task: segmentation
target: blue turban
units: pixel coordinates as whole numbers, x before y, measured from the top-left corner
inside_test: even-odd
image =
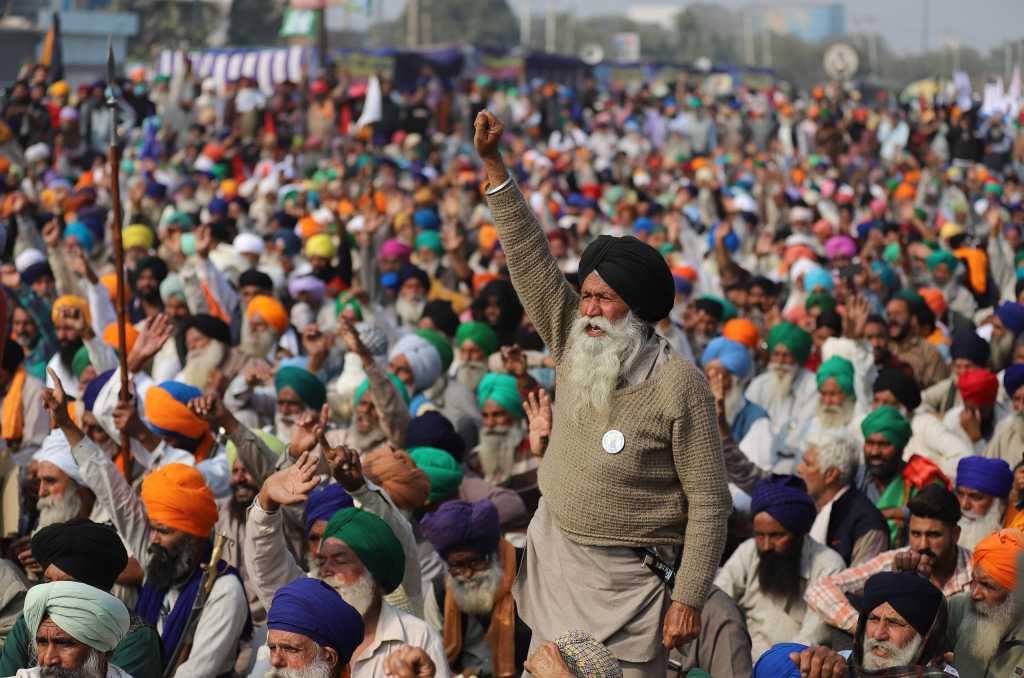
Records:
[[[987,365],[990,353],[989,343],[974,331],[969,329],[963,329],[954,333],[950,348],[950,352],[953,359],[966,359],[978,366],[983,367]]]
[[[227,201],[224,198],[216,197],[211,199],[207,206],[208,211],[212,215],[223,216],[228,213],[229,205]]]
[[[800,678],[801,674],[798,666],[790,660],[789,655],[794,652],[802,652],[808,646],[797,643],[778,643],[763,653],[756,663],[753,670],[753,678]]]
[[[75,221],[67,225],[64,232],[64,238],[74,237],[77,241],[87,253],[91,253],[96,245],[96,239],[93,233],[88,226],[80,221]]]
[[[896,272],[890,265],[881,260],[877,260],[872,263],[871,268],[873,273],[879,276],[880,280],[884,286],[891,289],[895,287],[898,283],[898,278]]]
[[[752,367],[752,361],[747,347],[736,341],[723,337],[716,337],[707,346],[702,356],[702,366],[706,367],[711,361],[718,360],[730,373],[741,379],[747,377]]]
[[[804,290],[809,294],[819,287],[823,288],[826,292],[831,293],[834,285],[832,275],[826,270],[820,266],[816,266],[804,274]]]
[[[423,535],[434,547],[443,558],[452,550],[461,547],[467,547],[482,554],[490,554],[497,550],[501,532],[500,522],[496,507],[490,500],[486,499],[472,503],[463,501],[446,501],[435,510],[427,513],[419,522]]]
[[[996,314],[1004,326],[1015,336],[1020,335],[1024,330],[1024,304],[1016,302],[1006,302],[999,305],[996,310]]]
[[[751,514],[755,515],[762,512],[766,512],[778,521],[785,528],[792,533],[803,535],[809,532],[817,513],[816,505],[807,493],[805,482],[796,476],[774,474],[759,482],[755,488],[751,502]]]
[[[1024,384],[1024,363],[1018,363],[1010,366],[1005,370],[1003,377],[1004,386],[1009,397],[1012,399],[1014,395]]]
[[[289,257],[294,257],[299,255],[302,250],[302,242],[300,237],[291,230],[281,228],[274,232],[271,238],[275,244],[279,242],[283,243],[284,254]]]
[[[92,412],[95,403],[103,387],[107,384],[114,373],[115,369],[113,368],[101,373],[89,382],[83,394],[83,401],[86,411]]]
[[[364,637],[364,626],[360,614],[333,589],[322,580],[303,577],[295,580],[279,589],[274,596],[267,617],[268,630],[277,630],[299,634],[312,640],[319,645],[333,648],[338,653],[340,665],[347,665]]]
[[[414,213],[414,224],[417,229],[424,230],[438,230],[440,226],[440,219],[436,211],[430,208],[421,208]]]
[[[341,485],[334,483],[319,487],[309,493],[305,506],[305,522],[307,535],[311,530],[314,524],[319,520],[327,521],[338,511],[355,506],[353,500]]]
[[[158,200],[162,200],[166,197],[167,191],[167,186],[152,179],[148,179],[145,186],[144,192],[146,196]]]
[[[739,237],[733,229],[724,239],[723,244],[730,253],[735,253],[739,248],[741,243]],[[715,239],[716,233],[719,223],[717,222],[709,229],[708,236],[708,249],[713,251],[715,246]]]
[[[1003,459],[978,456],[968,456],[959,460],[957,468],[956,486],[973,489],[995,497],[1006,498],[1009,494],[1013,481],[1013,473],[1008,463]]]

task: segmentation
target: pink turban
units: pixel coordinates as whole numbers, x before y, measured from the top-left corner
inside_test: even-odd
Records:
[[[828,239],[825,244],[825,251],[829,261],[841,256],[849,258],[855,257],[856,252],[856,243],[851,237],[844,235],[837,235]]]
[[[392,238],[384,242],[379,253],[379,258],[384,259],[397,259],[403,262],[408,262],[412,251],[409,245],[400,240]]]

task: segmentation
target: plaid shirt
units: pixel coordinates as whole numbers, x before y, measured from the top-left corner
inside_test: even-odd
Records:
[[[805,602],[829,624],[843,630],[852,630],[857,623],[859,612],[847,599],[846,594],[861,595],[867,580],[875,574],[892,570],[893,562],[897,553],[909,550],[909,546],[904,548],[887,551],[864,563],[823,578],[809,586],[805,594]],[[970,550],[957,546],[957,561],[954,573],[941,589],[946,599],[968,589],[972,578],[972,560]]]

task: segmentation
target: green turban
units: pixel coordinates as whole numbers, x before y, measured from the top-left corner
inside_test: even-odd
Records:
[[[819,390],[829,378],[835,379],[836,383],[847,396],[854,396],[854,368],[851,362],[844,358],[838,356],[834,356],[820,365],[816,374],[817,380],[817,386]]]
[[[410,401],[408,390],[405,385],[398,377],[391,373],[387,373],[387,376],[398,392],[403,401],[408,405]],[[369,382],[367,377],[359,386],[356,390],[354,396],[354,403],[358,406],[369,387]]]
[[[429,490],[428,501],[434,504],[457,496],[464,474],[464,470],[461,464],[448,452],[432,447],[417,447],[409,450],[410,456],[418,468],[428,476],[429,482]]]
[[[520,419],[525,416],[520,395],[518,391],[515,377],[507,374],[487,373],[480,382],[477,388],[479,404],[482,409],[487,401],[492,400],[502,407],[512,416]]]
[[[882,433],[888,441],[902,451],[906,446],[912,435],[911,423],[896,409],[890,406],[882,406],[873,411],[862,421],[861,429],[865,438],[877,433]]]
[[[80,378],[85,369],[91,365],[89,353],[86,347],[82,345],[73,356],[71,368],[76,379]]]
[[[356,314],[357,320],[361,321],[363,318],[363,312],[360,303],[354,298],[350,297],[346,299],[343,295],[339,295],[335,301],[335,308],[336,316],[340,316],[346,308],[353,308]]]
[[[367,511],[357,508],[346,508],[335,513],[327,523],[322,539],[336,538],[342,541],[353,550],[380,587],[383,594],[388,594],[395,590],[402,582],[405,564],[405,557],[401,544],[390,527],[379,517]]]
[[[128,610],[122,602],[110,594],[87,584],[71,581],[56,581],[31,587],[25,596],[23,609],[24,619],[29,632],[33,638],[44,618],[48,617],[65,632],[79,642],[101,652],[110,652],[123,640],[129,629],[130,621]]]
[[[498,350],[498,340],[496,335],[492,328],[485,323],[473,321],[464,323],[459,326],[456,332],[456,346],[460,348],[466,340],[470,340],[482,351],[488,355],[492,354]]]
[[[427,248],[434,252],[437,256],[441,256],[444,251],[440,234],[436,231],[422,231],[415,237],[415,249],[418,250],[423,248]]]
[[[882,258],[890,264],[894,264],[898,262],[901,254],[901,249],[899,243],[895,242],[890,243],[884,248]]]
[[[834,311],[837,306],[837,301],[829,294],[825,292],[818,292],[810,294],[805,303],[805,309],[809,311],[816,306],[823,311]]]
[[[278,393],[286,387],[292,388],[308,408],[319,411],[326,401],[326,389],[324,384],[318,377],[307,370],[293,366],[287,366],[279,369],[275,375],[275,388]]]
[[[449,340],[436,331],[431,329],[417,329],[415,334],[428,341],[437,351],[441,359],[442,372],[446,373],[453,361],[454,357],[454,353],[453,348]]]
[[[279,457],[283,453],[287,445],[272,434],[258,429],[249,429],[252,433],[264,443],[270,451]],[[225,447],[228,464],[230,474],[238,457],[237,445],[229,439]]]
[[[803,365],[809,356],[812,348],[812,336],[795,324],[790,322],[781,322],[771,328],[768,338],[768,353],[772,353],[777,345],[781,344],[791,353],[798,364]]]
[[[704,294],[699,298],[702,299],[711,301],[720,305],[723,311],[722,322],[726,322],[737,317],[738,313],[736,306],[727,299],[721,296],[710,294]]]
[[[929,255],[926,260],[927,267],[930,272],[934,271],[939,264],[946,264],[950,272],[954,272],[958,266],[959,262],[955,255],[948,251],[944,250],[937,250]]]
[[[906,301],[911,305],[924,306],[926,303],[923,297],[916,291],[909,288],[903,288],[894,296]]]

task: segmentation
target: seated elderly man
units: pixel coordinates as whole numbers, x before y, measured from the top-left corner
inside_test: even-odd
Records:
[[[950,409],[943,418],[945,428],[961,439],[962,443],[969,446],[975,454],[983,454],[994,434],[996,426],[999,422],[996,410],[999,382],[996,374],[986,369],[968,369],[961,374],[956,383],[964,403]]]
[[[491,675],[502,678],[521,675],[528,653],[531,633],[518,617],[511,591],[517,565],[516,551],[510,543],[502,539],[496,507],[489,500],[473,503],[450,501],[424,516],[420,524],[421,530],[446,563],[448,572],[444,587],[436,593],[443,613],[443,634],[448,661],[453,669],[469,675]]]
[[[853,652],[837,653],[821,646],[803,649],[798,647],[788,648],[788,657],[797,668],[796,673],[754,673],[757,678],[772,676],[880,676],[899,678],[938,678],[957,674],[943,662],[949,634],[953,630],[952,619],[947,624],[947,606],[942,593],[924,578],[907,572],[885,572],[874,575],[866,582],[861,610],[857,621]]]
[[[856,398],[854,383],[854,366],[848,359],[838,356],[833,356],[821,364],[816,373],[816,378],[818,397],[813,418],[808,421],[807,425],[798,438],[799,442],[812,444],[820,441],[831,435],[857,435],[853,425],[858,404]]]
[[[267,644],[273,669],[267,673],[265,678],[295,678],[299,676],[316,676],[322,678],[347,678],[351,675],[349,665],[353,654],[364,638],[364,625],[359,613],[322,580],[307,578],[300,578],[280,588],[274,596],[268,615],[268,631]]]
[[[388,355],[390,371],[396,375],[406,386],[412,398],[410,409],[414,417],[419,413],[419,409],[428,402],[423,393],[435,383],[441,374],[441,358],[436,348],[426,339],[415,334],[406,334],[394,345]]]
[[[85,520],[74,520],[69,522],[55,524],[37,531],[31,541],[32,556],[41,570],[43,581],[75,581],[109,592],[129,561],[126,549],[113,528]],[[159,637],[153,628],[133,614],[129,631],[111,652],[110,661],[137,678],[156,678],[162,674],[160,658]],[[30,667],[33,656],[32,637],[22,613],[6,636],[0,659],[0,675],[5,676]]]
[[[961,530],[958,545],[971,551],[983,539],[1002,526],[1010,490],[1013,483],[1013,474],[1008,464],[1001,459],[993,459],[977,456],[971,456],[960,460],[956,480],[956,494],[960,504],[962,516],[959,523]]]
[[[34,647],[37,665],[30,669],[18,669],[16,678],[37,678],[49,676],[82,676],[112,678],[133,678],[128,673],[110,661],[110,654],[127,635],[130,624],[129,613],[122,602],[108,593],[86,584],[70,581],[57,581],[32,587],[25,597],[24,616],[26,627],[34,637]]]
[[[772,431],[769,416],[765,409],[747,399],[744,394],[753,365],[749,350],[742,343],[723,337],[717,337],[708,344],[702,356],[701,362],[713,393],[718,389],[723,392],[725,415],[731,436],[735,440],[746,457],[765,470],[770,470],[772,463]]]
[[[921,400],[924,409],[943,417],[951,408],[964,404],[957,383],[961,374],[970,369],[983,369],[988,368],[991,350],[989,343],[973,330],[965,328],[954,333],[950,347],[952,362],[952,374],[941,381],[922,391]]]
[[[844,563],[838,553],[807,537],[816,515],[815,503],[806,492],[803,481],[794,476],[774,476],[760,482],[754,490],[751,507],[754,520],[754,537],[742,543],[723,566],[715,579],[715,584],[736,601],[744,615],[753,645],[753,659],[777,642],[795,639],[807,642],[822,642],[827,636],[827,629],[821,618],[806,606],[803,600],[808,584],[842,570]]]
[[[540,460],[530,452],[522,398],[515,378],[508,374],[489,373],[478,385],[478,400],[483,413],[483,425],[480,431],[480,443],[471,454],[468,465],[479,473],[487,481],[495,485],[508,487],[517,491],[530,511],[535,510],[540,497],[536,479]]]
[[[1003,384],[1012,408],[1010,413],[1003,421],[998,424],[990,442],[984,453],[985,457],[1000,458],[1015,466],[1021,459],[1021,451],[1024,447],[1024,363],[1018,363],[1008,367],[1003,374]]]
[[[781,322],[772,327],[768,339],[769,362],[767,370],[752,381],[746,392],[747,399],[765,409],[770,415],[775,442],[772,447],[785,459],[792,459],[800,453],[799,434],[814,415],[817,394],[815,374],[802,367],[811,352],[812,336],[793,323]]]
[[[488,357],[498,350],[498,339],[493,329],[485,323],[476,321],[471,321],[460,324],[455,335],[456,358],[451,367],[450,373],[458,382],[475,391],[481,381],[488,371]]]
[[[72,455],[69,443],[63,432],[59,430],[53,430],[47,435],[38,451],[32,456],[37,465],[37,476],[39,483],[39,497],[37,503],[39,514],[36,530],[53,524],[66,522],[70,520],[90,517],[94,510],[96,498],[93,492],[82,476],[77,463]]]
[[[257,295],[251,299],[246,307],[238,350],[245,356],[267,360],[272,363],[276,361],[278,344],[283,342],[287,333],[294,334],[290,327],[287,311],[276,298],[266,295]],[[289,336],[294,341],[297,346],[297,337]]]

